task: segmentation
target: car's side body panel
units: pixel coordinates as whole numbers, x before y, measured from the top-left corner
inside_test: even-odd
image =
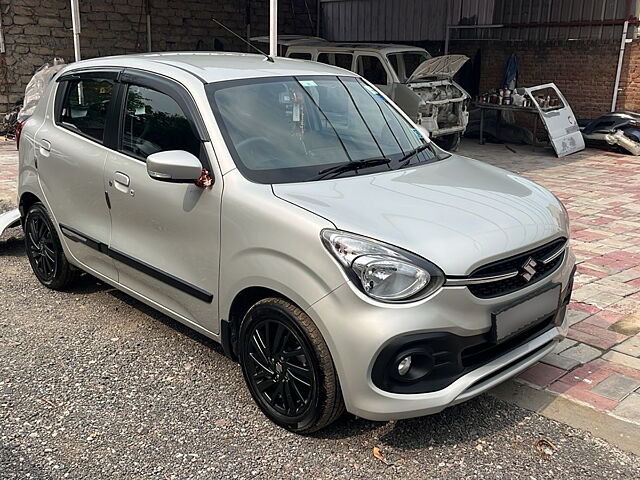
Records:
[[[220,275],[220,316],[227,321],[232,303],[237,294],[246,288],[259,287],[271,289],[289,298],[304,309],[320,299],[346,281],[322,245],[319,234],[322,229],[335,227],[328,220],[275,197],[272,193],[271,186],[247,182],[237,169],[225,175],[225,194],[223,200],[221,233],[222,237]]]
[[[67,247],[74,261],[117,281],[117,273],[111,259],[91,246],[86,240],[108,244],[110,236],[111,221],[103,187],[104,166],[109,149],[105,146],[93,141],[57,124],[55,120],[54,104],[56,96],[62,94],[63,83],[55,82],[49,98],[48,119],[37,132],[35,137],[37,165],[42,192],[54,215],[57,224],[60,228],[65,227],[63,233]]]

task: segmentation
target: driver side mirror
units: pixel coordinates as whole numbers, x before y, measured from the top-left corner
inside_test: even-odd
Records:
[[[191,153],[181,150],[171,150],[152,154],[147,157],[146,164],[148,175],[155,180],[178,183],[190,183],[199,179],[202,174],[202,165],[199,159]]]

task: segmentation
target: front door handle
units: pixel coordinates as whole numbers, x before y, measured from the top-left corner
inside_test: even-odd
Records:
[[[130,180],[129,176],[121,172],[117,171],[114,174],[114,181],[118,184],[123,185],[121,186],[128,187],[130,184]]]
[[[40,142],[39,148],[39,152],[41,156],[45,157],[49,157],[51,150],[51,144],[48,140],[42,139]],[[37,158],[36,160],[36,169],[37,167]]]

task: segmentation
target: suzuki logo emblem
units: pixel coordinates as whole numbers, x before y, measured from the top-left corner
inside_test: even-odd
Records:
[[[536,261],[531,257],[529,257],[525,264],[521,268],[520,276],[527,282],[530,281],[533,276],[537,273],[536,266],[538,265]]]

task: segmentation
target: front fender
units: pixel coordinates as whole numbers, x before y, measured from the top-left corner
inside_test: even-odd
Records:
[[[320,233],[324,228],[334,228],[333,224],[324,218],[274,196],[270,185],[255,184],[246,180],[236,170],[225,175],[225,188],[223,199],[221,232],[219,301],[221,318],[228,319],[232,303],[238,294],[247,288],[256,287],[268,288],[293,301],[304,310],[345,282],[341,271],[321,242]]]

